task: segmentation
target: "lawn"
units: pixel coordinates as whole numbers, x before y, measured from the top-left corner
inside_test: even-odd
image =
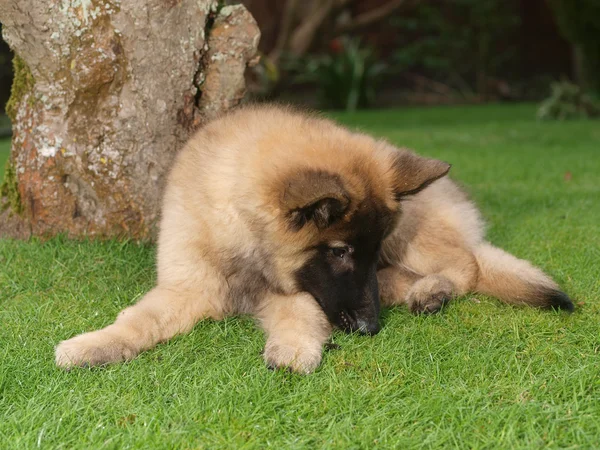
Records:
[[[268,371],[260,358],[264,337],[248,317],[200,323],[192,332],[145,353],[132,362],[100,369],[57,370],[53,363],[53,347],[59,340],[109,324],[121,308],[132,303],[154,284],[153,246],[113,242],[74,242],[58,238],[45,243],[0,241],[0,441],[4,449],[47,448],[340,448],[593,448],[600,442],[600,130],[599,122],[537,123],[532,105],[420,108],[335,115],[342,122],[453,163],[452,176],[463,184],[481,207],[489,223],[490,241],[544,268],[577,300],[578,308],[574,315],[510,307],[480,295],[456,299],[441,315],[414,318],[404,307],[383,312],[383,330],[373,338],[336,334],[333,339],[341,348],[326,352],[322,366],[310,376]]]

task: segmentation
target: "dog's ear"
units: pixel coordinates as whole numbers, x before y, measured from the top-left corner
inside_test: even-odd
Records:
[[[299,172],[287,181],[283,194],[282,203],[293,228],[299,230],[307,223],[311,221],[320,229],[326,228],[342,217],[348,206],[350,197],[345,189],[339,176],[323,171],[305,170]]]
[[[395,182],[393,187],[396,198],[399,199],[405,196],[415,194],[423,189],[436,180],[444,176],[449,172],[451,165],[443,161],[421,157],[407,150],[400,149],[395,156],[394,164]]]

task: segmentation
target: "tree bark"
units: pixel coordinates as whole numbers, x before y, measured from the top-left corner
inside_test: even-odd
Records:
[[[244,69],[254,61],[260,34],[253,17],[240,5],[218,8],[217,0],[63,0],[0,0],[0,20],[3,25],[3,36],[17,56],[21,68],[15,79],[10,107],[13,117],[12,151],[2,192],[4,205],[12,205],[0,215],[0,235],[18,237],[55,235],[112,237],[151,238],[155,231],[164,179],[173,157],[194,129],[204,121],[237,104],[244,94]]]

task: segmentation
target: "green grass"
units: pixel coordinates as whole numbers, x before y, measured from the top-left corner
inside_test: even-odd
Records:
[[[201,323],[190,333],[149,351],[130,363],[101,369],[62,371],[53,366],[53,346],[62,339],[109,324],[121,308],[132,303],[154,284],[154,248],[130,243],[75,242],[57,238],[45,243],[0,241],[0,440],[2,448],[339,448],[594,448],[600,441],[600,209],[600,125],[596,122],[536,123],[533,106],[511,105],[378,111],[336,115],[341,121],[453,163],[452,176],[464,184],[480,205],[489,223],[489,237],[495,244],[538,264],[555,277],[580,305],[573,315],[510,307],[482,296],[457,299],[441,315],[415,318],[402,308],[383,311],[384,329],[373,338],[335,334],[334,339],[342,348],[326,352],[322,366],[310,377],[266,370],[260,358],[264,337],[248,317]]]

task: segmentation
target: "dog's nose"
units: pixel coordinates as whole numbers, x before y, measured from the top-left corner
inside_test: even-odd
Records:
[[[368,335],[372,336],[377,334],[380,330],[380,326],[378,321],[368,322],[362,319],[358,319],[356,323],[357,327],[357,331],[361,334]]]

